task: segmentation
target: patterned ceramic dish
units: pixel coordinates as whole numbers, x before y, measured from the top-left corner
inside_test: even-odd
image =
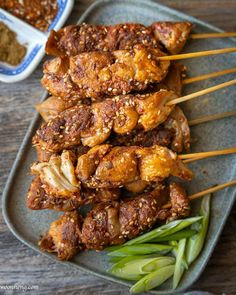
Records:
[[[37,251],[41,252],[37,245],[40,235],[48,229],[50,223],[58,217],[60,213],[49,211],[32,211],[26,208],[25,199],[31,180],[29,176],[29,168],[32,162],[36,160],[36,154],[31,144],[31,139],[39,125],[41,121],[39,115],[35,115],[26,135],[11,172],[3,196],[3,211],[5,219],[10,229],[21,241]],[[124,22],[138,22],[146,24],[161,20],[184,21],[189,21],[196,24],[195,32],[219,32],[220,30],[196,19],[151,1],[143,0],[113,0],[111,1],[99,1],[92,5],[80,19],[79,23],[84,22],[102,24],[112,24]],[[155,294],[172,294],[179,293],[188,288],[197,280],[204,269],[213,251],[234,202],[236,189],[232,187],[215,194],[212,203],[212,213],[210,226],[204,249],[198,259],[185,274],[177,290],[171,290],[171,281],[167,282],[157,289],[151,292]],[[189,184],[185,184],[187,191],[191,194],[218,183],[222,183],[236,178],[236,155],[228,155],[192,163],[191,167],[195,173],[195,179]],[[232,117],[222,120],[215,121],[192,127],[191,131],[194,142],[192,146],[192,152],[220,149],[236,146],[236,118]],[[236,87],[234,86],[225,90],[184,103],[182,106],[189,119],[231,110],[236,108],[235,92]],[[65,264],[86,271],[103,278],[129,286],[130,282],[112,277],[106,271],[109,267],[107,256],[105,252],[86,251],[79,254],[70,262],[62,262]],[[194,76],[215,71],[221,69],[236,67],[236,58],[232,58],[233,54],[207,57],[191,60],[187,60],[183,62],[188,68],[190,75]],[[220,48],[231,47],[235,46],[234,40],[226,39],[213,39],[209,40],[191,40],[184,51],[189,52]],[[190,93],[232,79],[233,75],[222,77],[193,84],[185,88],[185,92]],[[197,209],[199,203],[196,199],[192,204],[193,211]],[[57,261],[56,255],[44,253],[43,254]],[[48,96],[46,92],[42,100]]]
[[[0,21],[2,21],[13,31],[17,34],[17,39],[20,43],[25,45],[27,49],[27,52],[25,57],[19,65],[15,66],[11,66],[5,63],[0,62],[0,81],[7,82],[16,82],[22,80],[26,78],[32,73],[39,63],[44,55],[44,46],[48,36],[50,30],[54,29],[58,29],[62,27],[69,15],[71,11],[73,6],[74,0],[58,0],[58,11],[56,16],[46,32],[42,32],[11,14],[4,10],[0,8]]]

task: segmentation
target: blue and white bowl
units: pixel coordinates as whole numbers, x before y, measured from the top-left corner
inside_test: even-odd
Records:
[[[55,18],[46,32],[42,32],[25,22],[21,20],[4,10],[0,8],[0,21],[2,21],[13,31],[17,34],[17,40],[27,48],[27,52],[26,55],[20,64],[16,66],[12,66],[6,63],[0,61],[0,81],[10,83],[20,81],[28,77],[35,69],[43,57],[45,53],[44,49],[49,33],[53,29],[57,30],[62,27],[69,15],[71,11],[73,6],[74,0],[58,0],[58,12]]]

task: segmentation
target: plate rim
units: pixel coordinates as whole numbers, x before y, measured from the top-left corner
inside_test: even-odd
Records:
[[[8,213],[7,205],[10,192],[15,178],[21,162],[30,141],[33,135],[37,122],[42,119],[39,114],[35,111],[32,119],[26,131],[26,133],[21,144],[9,174],[2,194],[2,209],[3,217],[8,227],[15,237],[23,243],[37,252],[51,259],[69,267],[70,265],[74,268],[96,276],[105,280],[107,280],[130,287],[130,283],[108,275],[102,274],[80,265],[74,263],[73,260],[64,262],[56,259],[54,254],[50,254],[41,250],[33,243],[24,238],[24,237],[14,226]],[[195,22],[215,31],[223,32],[223,30],[215,26],[172,8],[161,4],[153,0],[97,0],[88,7],[78,20],[77,24],[81,24],[95,9],[101,5],[105,4],[107,5],[121,3],[137,4],[137,2],[149,6],[155,6],[155,8],[160,8],[173,14],[188,19],[192,22]],[[217,236],[212,242],[208,257],[205,260],[200,270],[191,282],[175,290],[168,290],[168,294],[176,294],[184,291],[189,288],[198,280],[205,268],[214,250],[227,219],[229,214],[221,219],[221,223],[218,230],[219,234]],[[166,291],[162,290],[152,290],[148,293],[167,295]],[[234,194],[228,208],[228,212],[230,212],[236,198],[236,191]],[[41,96],[40,102],[46,99],[49,93],[45,90]],[[229,39],[235,40],[235,38],[231,38]]]

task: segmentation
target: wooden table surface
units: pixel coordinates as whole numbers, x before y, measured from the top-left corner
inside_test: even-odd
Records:
[[[38,291],[33,291],[32,294],[86,294],[93,295],[129,294],[128,289],[118,284],[112,283],[80,271],[75,270],[49,260],[45,257],[33,251],[16,239],[9,230],[6,225],[0,213],[0,285],[12,285],[16,284],[27,285],[39,285]],[[27,79],[21,82],[13,84],[0,83],[0,190],[2,191],[15,157],[34,112],[34,104],[38,102],[43,90],[40,84],[40,78],[42,75],[42,62],[33,74]],[[228,219],[227,223],[212,257],[211,258],[207,267],[199,279],[192,288],[192,290],[202,290],[219,294],[236,294],[236,205]],[[161,3],[196,17],[219,27],[227,31],[236,31],[236,0],[162,0]],[[93,1],[91,0],[77,0],[71,16],[68,23],[74,23],[78,18]],[[11,290],[4,293],[0,288],[0,294],[13,294]],[[19,290],[15,294],[22,294]]]

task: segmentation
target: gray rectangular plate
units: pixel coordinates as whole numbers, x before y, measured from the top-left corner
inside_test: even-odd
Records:
[[[3,197],[3,211],[5,219],[9,227],[19,240],[36,250],[41,252],[37,245],[40,235],[48,229],[50,223],[58,217],[59,213],[51,211],[32,211],[27,209],[25,205],[25,197],[31,181],[29,174],[29,168],[32,162],[36,160],[35,150],[31,146],[31,139],[41,121],[39,115],[35,115],[23,142],[7,182]],[[219,29],[186,15],[151,1],[133,0],[127,1],[123,0],[119,1],[98,1],[89,8],[80,19],[79,23],[83,22],[101,24],[112,24],[126,22],[138,22],[148,25],[155,21],[167,20],[178,21],[189,21],[196,24],[195,32],[221,31]],[[158,294],[174,294],[190,287],[203,270],[214,248],[234,202],[236,188],[229,188],[214,195],[212,206],[212,213],[211,222],[205,247],[199,258],[186,273],[177,291],[172,291],[170,280],[152,293]],[[192,145],[192,152],[220,149],[236,146],[236,118],[231,117],[226,119],[200,125],[192,128],[192,137],[194,141]],[[236,157],[231,155],[200,161],[191,165],[196,177],[190,184],[186,184],[189,194],[196,192],[215,184],[229,181],[235,178]],[[182,105],[189,119],[205,115],[236,109],[235,96],[236,87],[231,87],[206,96],[194,99]],[[101,252],[88,251],[79,254],[70,262],[62,262],[112,281],[131,286],[128,282],[112,277],[106,273],[109,264],[105,253]],[[183,61],[191,76],[212,72],[221,69],[236,67],[236,59],[234,54],[220,55]],[[211,40],[191,40],[185,48],[185,52],[190,52],[235,46],[234,39],[213,39]],[[186,94],[232,79],[233,74],[215,79],[193,84],[185,88]],[[199,202],[195,201],[192,205],[194,210],[198,208]],[[56,261],[56,255],[43,253]],[[47,96],[46,92],[43,99]]]

